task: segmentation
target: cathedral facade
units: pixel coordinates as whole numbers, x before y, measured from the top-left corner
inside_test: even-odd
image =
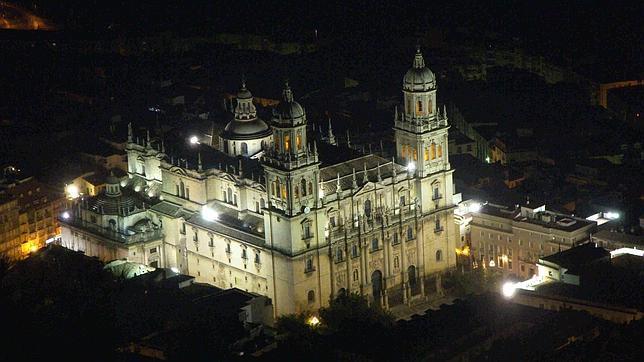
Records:
[[[235,287],[270,297],[276,315],[319,309],[329,303],[330,298],[343,293],[358,293],[384,308],[421,299],[440,288],[436,278],[444,271],[454,267],[456,262],[454,251],[460,235],[453,219],[453,183],[447,148],[448,125],[446,112],[437,105],[435,75],[425,66],[422,54],[418,50],[411,68],[403,78],[403,111],[396,110],[394,120],[396,155],[390,159],[370,154],[361,154],[330,142],[318,142],[307,138],[307,119],[304,107],[297,102],[288,84],[284,86],[282,102],[273,111],[272,119],[267,123],[257,117],[251,94],[243,84],[239,92],[235,115],[220,137],[220,150],[185,139],[176,140],[183,148],[166,153],[166,143],[148,135],[143,143],[137,141],[130,130],[127,146],[129,177],[119,185],[142,194],[141,209],[145,211],[145,231],[108,221],[113,233],[130,233],[128,248],[149,256],[152,249],[161,256],[154,259],[156,266],[177,268],[203,282],[223,288]],[[77,227],[90,221],[73,222],[83,215],[83,205],[97,204],[85,202],[63,222],[68,235],[86,234],[83,240],[96,238],[96,229]],[[147,232],[155,234],[151,238],[131,236]]]

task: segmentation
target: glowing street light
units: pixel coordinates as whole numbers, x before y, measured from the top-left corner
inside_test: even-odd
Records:
[[[511,282],[506,282],[502,287],[502,293],[504,297],[509,299],[513,297],[516,291],[516,287],[515,283]]]
[[[612,220],[618,219],[620,216],[620,214],[616,212],[607,212],[604,214],[605,218]]]
[[[189,140],[190,144],[194,145],[199,144],[199,138],[196,136],[191,136]]]
[[[77,186],[73,184],[70,184],[65,187],[65,189],[66,193],[69,199],[75,199],[79,197],[80,196],[80,192]]]
[[[315,316],[311,316],[309,319],[308,317],[307,324],[310,326],[314,328],[320,324],[320,320]]]
[[[64,211],[61,215],[61,216],[64,220],[68,220],[71,216],[69,212],[68,211]]]

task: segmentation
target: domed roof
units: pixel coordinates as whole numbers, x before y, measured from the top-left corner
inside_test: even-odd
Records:
[[[234,112],[234,118],[226,126],[221,138],[232,140],[245,140],[263,138],[269,136],[272,132],[267,124],[257,116],[256,108],[253,103],[253,98],[251,93],[246,87],[243,81],[242,86],[237,95],[237,105]]]
[[[242,86],[238,92],[236,98],[239,99],[251,99],[253,98],[251,92],[246,88],[245,81],[243,81],[242,84]]]
[[[235,139],[237,135],[242,140],[246,136],[253,136],[257,135],[261,136],[268,131],[269,135],[271,132],[267,124],[263,120],[256,118],[252,120],[242,120],[234,119],[226,125],[225,130],[224,138]]]
[[[405,90],[416,91],[427,91],[436,87],[434,73],[428,68],[425,65],[423,55],[418,47],[414,60],[413,67],[408,70],[403,79],[403,87]]]
[[[283,91],[283,99],[276,108],[274,114],[275,122],[279,123],[292,125],[298,123],[303,123],[305,120],[305,113],[304,109],[298,102],[294,101],[292,92],[288,83],[287,82]]]

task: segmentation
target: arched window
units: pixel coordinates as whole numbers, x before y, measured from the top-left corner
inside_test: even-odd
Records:
[[[341,248],[337,248],[339,249],[336,249],[336,261],[342,261],[343,259],[343,252]]]
[[[433,161],[436,157],[436,147],[435,143],[431,142],[433,143],[430,146],[430,157]]]
[[[442,157],[442,145],[439,144],[437,148],[437,157],[440,158]]]
[[[263,209],[264,209],[266,205],[265,206],[265,201],[262,197],[260,200],[260,208]]]
[[[435,230],[440,232],[441,228],[440,218],[436,217],[435,222]]]
[[[273,197],[274,196],[276,195],[276,186],[277,182],[275,181],[274,180],[271,184],[271,189]]]
[[[424,159],[425,161],[429,161],[430,158],[429,153],[429,148],[427,147],[425,147],[424,152]]]
[[[434,185],[433,192],[433,199],[436,200],[440,198],[439,185],[438,183]]]
[[[299,198],[299,187],[296,185],[294,189],[294,194],[296,198]]]
[[[358,281],[359,277],[359,274],[358,269],[354,269],[353,272],[353,281]]]
[[[185,186],[182,180],[180,182],[180,197],[185,198]]]
[[[283,200],[288,198],[288,191],[285,184],[281,184],[281,190]]]
[[[417,113],[418,115],[422,114],[423,110],[423,105],[421,100],[418,100],[417,103]]]
[[[395,269],[396,267],[396,269],[400,267],[399,258],[398,256],[395,256],[393,261],[394,267]]]
[[[110,228],[112,231],[116,231],[116,221],[114,219],[110,219],[109,222]]]
[[[285,152],[289,152],[290,148],[290,136],[289,134],[285,134],[284,137],[284,148]]]
[[[406,158],[407,153],[406,150],[406,145],[402,145],[401,148],[401,154],[402,158]]]
[[[259,201],[258,203],[256,200],[255,204],[256,212],[259,213],[260,211]]]
[[[406,113],[410,114],[411,112],[412,107],[411,105],[411,101],[412,103],[411,99],[408,98],[407,101],[407,111]]]
[[[358,250],[358,246],[355,242],[353,245],[352,243],[352,257],[356,258],[359,254]]]
[[[393,244],[395,245],[399,243],[399,239],[398,234],[397,232],[394,232],[393,237]]]
[[[309,290],[307,296],[308,303],[313,303],[315,299],[315,293],[313,290]]]
[[[364,204],[364,213],[367,218],[370,218],[371,216],[371,201],[368,199],[367,199]]]
[[[416,148],[412,148],[413,158],[414,161],[417,161],[418,157],[418,156]]]
[[[179,196],[180,194],[179,185],[177,184],[175,184],[176,188],[176,195]]]
[[[280,136],[277,134],[275,134],[275,141],[274,139],[275,149],[276,151],[280,151]]]
[[[372,251],[378,250],[379,246],[379,243],[378,238],[373,238],[371,242],[371,247]]]
[[[416,285],[417,280],[416,275],[416,268],[414,265],[410,265],[407,271],[408,273],[408,280],[410,287],[414,288]]]
[[[244,142],[242,142],[241,145],[241,154],[244,155],[248,155],[248,147],[246,143]]]
[[[407,240],[412,240],[413,238],[413,231],[412,226],[408,226],[407,231]]]
[[[442,252],[440,249],[436,251],[436,256],[435,254],[436,260],[438,262],[442,261]]]
[[[306,180],[303,178],[301,181],[302,196],[306,196],[307,195],[306,190]]]
[[[312,257],[308,257],[305,262],[305,270],[306,272],[310,272],[313,271],[313,259]]]
[[[302,138],[301,131],[298,131],[297,133],[296,140],[296,144],[297,150],[301,150],[302,148]]]
[[[313,191],[312,182],[309,181],[308,186],[308,194],[311,195],[313,194]]]
[[[228,201],[229,203],[233,203],[233,192],[231,188],[229,186],[227,189],[227,193]]]

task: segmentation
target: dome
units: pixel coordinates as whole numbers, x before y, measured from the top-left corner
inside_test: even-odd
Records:
[[[305,113],[304,109],[298,102],[294,101],[292,92],[287,82],[283,91],[283,99],[276,108],[274,114],[275,122],[282,123],[292,124],[299,123],[303,123],[305,120]]]
[[[106,215],[119,215],[126,212],[129,213],[133,212],[137,208],[139,203],[136,198],[132,193],[127,193],[116,196],[112,196],[104,194],[100,194],[88,201],[88,208],[98,213]]]
[[[264,121],[257,117],[256,109],[253,103],[253,96],[246,86],[244,81],[237,95],[237,105],[234,112],[234,118],[226,126],[221,138],[232,140],[245,140],[263,138],[273,134],[269,127]]]
[[[418,49],[414,60],[413,67],[407,71],[403,79],[403,87],[405,90],[416,91],[426,91],[435,88],[435,75],[430,69],[425,66],[423,56],[419,49]]]
[[[241,139],[260,138],[272,134],[272,133],[267,124],[262,120],[258,118],[250,120],[244,120],[234,119],[227,124],[224,131],[223,137],[227,139]]]
[[[245,83],[242,83],[242,86],[238,92],[236,98],[239,99],[251,99],[253,98],[251,92],[246,88]]]

